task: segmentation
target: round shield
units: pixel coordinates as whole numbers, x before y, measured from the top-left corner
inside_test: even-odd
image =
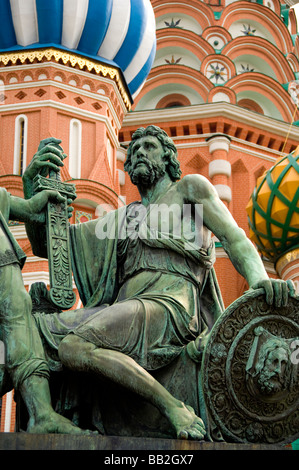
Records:
[[[253,291],[249,291],[229,306],[213,327],[204,352],[202,367],[202,385],[208,413],[210,418],[221,432],[226,442],[273,444],[292,442],[299,437],[299,379],[298,374],[299,352],[299,300],[290,297],[287,307],[270,306],[266,303],[263,289],[258,289]]]

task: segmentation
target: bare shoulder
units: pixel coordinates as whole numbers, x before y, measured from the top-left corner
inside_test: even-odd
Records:
[[[217,196],[217,193],[214,187],[207,178],[199,174],[191,174],[183,177],[179,182],[179,187],[182,192],[187,199],[192,200],[201,200],[206,199]]]

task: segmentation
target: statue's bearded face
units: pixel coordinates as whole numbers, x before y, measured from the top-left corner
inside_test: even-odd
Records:
[[[282,348],[278,348],[269,354],[266,360],[264,367],[260,373],[258,379],[258,385],[262,392],[267,394],[271,394],[276,393],[280,391],[284,388],[286,379],[286,368],[288,361],[288,356],[286,351]]]
[[[144,136],[137,140],[133,145],[131,155],[131,164],[128,172],[133,184],[146,186],[151,185],[163,176],[166,172],[166,165],[163,156],[164,153],[162,145],[156,137],[150,136]]]

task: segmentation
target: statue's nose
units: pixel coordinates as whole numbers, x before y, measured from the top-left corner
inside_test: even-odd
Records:
[[[281,373],[283,367],[284,361],[282,360],[278,360],[275,365],[275,372],[277,373]]]
[[[137,151],[136,156],[138,157],[142,157],[146,156],[146,152],[143,146],[140,146]]]

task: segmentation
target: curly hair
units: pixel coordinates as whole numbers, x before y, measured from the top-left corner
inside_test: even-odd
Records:
[[[167,169],[170,177],[172,181],[176,181],[180,179],[182,173],[180,169],[180,164],[177,158],[177,150],[173,141],[167,134],[164,130],[158,127],[153,125],[149,125],[146,129],[142,127],[136,130],[132,137],[132,140],[129,145],[127,153],[127,157],[124,166],[125,171],[129,172],[131,164],[131,156],[133,144],[139,139],[145,136],[149,135],[155,137],[159,140],[162,145],[164,152],[163,156],[168,162]]]

